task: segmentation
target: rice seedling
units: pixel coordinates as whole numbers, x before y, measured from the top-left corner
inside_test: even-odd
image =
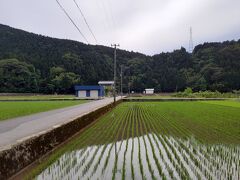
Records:
[[[65,146],[59,149],[45,161],[38,166],[29,177],[36,177],[39,179],[142,179],[240,179],[240,139],[239,135],[240,123],[239,119],[240,115],[239,107],[215,103],[187,102],[145,102],[139,103],[130,102],[120,104],[112,111],[105,115],[77,136]]]

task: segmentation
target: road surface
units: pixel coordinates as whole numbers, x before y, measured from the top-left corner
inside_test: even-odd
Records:
[[[113,98],[106,98],[101,100],[93,101],[86,103],[65,108],[35,114],[3,121],[0,122],[0,150],[5,149],[14,144],[22,141],[26,139],[39,133],[43,133],[43,132],[53,128],[77,118],[85,114],[100,108],[104,106],[113,102]],[[120,97],[116,98],[120,100]]]

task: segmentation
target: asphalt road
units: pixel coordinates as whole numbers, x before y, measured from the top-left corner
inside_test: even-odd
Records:
[[[3,121],[0,122],[0,150],[8,147],[14,144],[22,141],[32,136],[43,132],[55,127],[72,120],[77,118],[85,114],[95,110],[113,102],[113,98],[105,98],[105,99],[94,101],[61,109],[54,110],[35,114]],[[116,98],[120,100],[120,97]]]

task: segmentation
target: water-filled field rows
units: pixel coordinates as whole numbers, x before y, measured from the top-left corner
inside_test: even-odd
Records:
[[[240,129],[235,130],[239,125],[239,108],[214,105],[195,102],[190,104],[184,103],[123,103],[103,117],[73,140],[42,163],[33,171],[37,179],[240,179],[240,150],[239,139],[236,139]],[[207,110],[212,113],[205,114],[201,112]],[[216,120],[208,120],[215,115]],[[209,133],[199,132],[208,129]],[[233,129],[232,133],[225,131],[229,129]],[[223,115],[227,122],[223,122]],[[236,140],[227,141],[232,138]],[[224,128],[221,123],[225,124]],[[226,136],[223,140],[222,136]]]

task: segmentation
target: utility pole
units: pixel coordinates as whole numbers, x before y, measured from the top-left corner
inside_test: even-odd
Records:
[[[123,95],[123,82],[122,84],[123,76],[123,65],[121,65],[121,98]]]
[[[110,46],[114,47],[114,87],[113,91],[114,101],[114,105],[116,102],[116,58],[117,54],[116,53],[117,47],[121,46],[118,44],[113,44]]]
[[[131,83],[130,85],[131,81],[130,83],[131,79],[129,75],[128,88],[128,96],[130,96],[130,87]]]

